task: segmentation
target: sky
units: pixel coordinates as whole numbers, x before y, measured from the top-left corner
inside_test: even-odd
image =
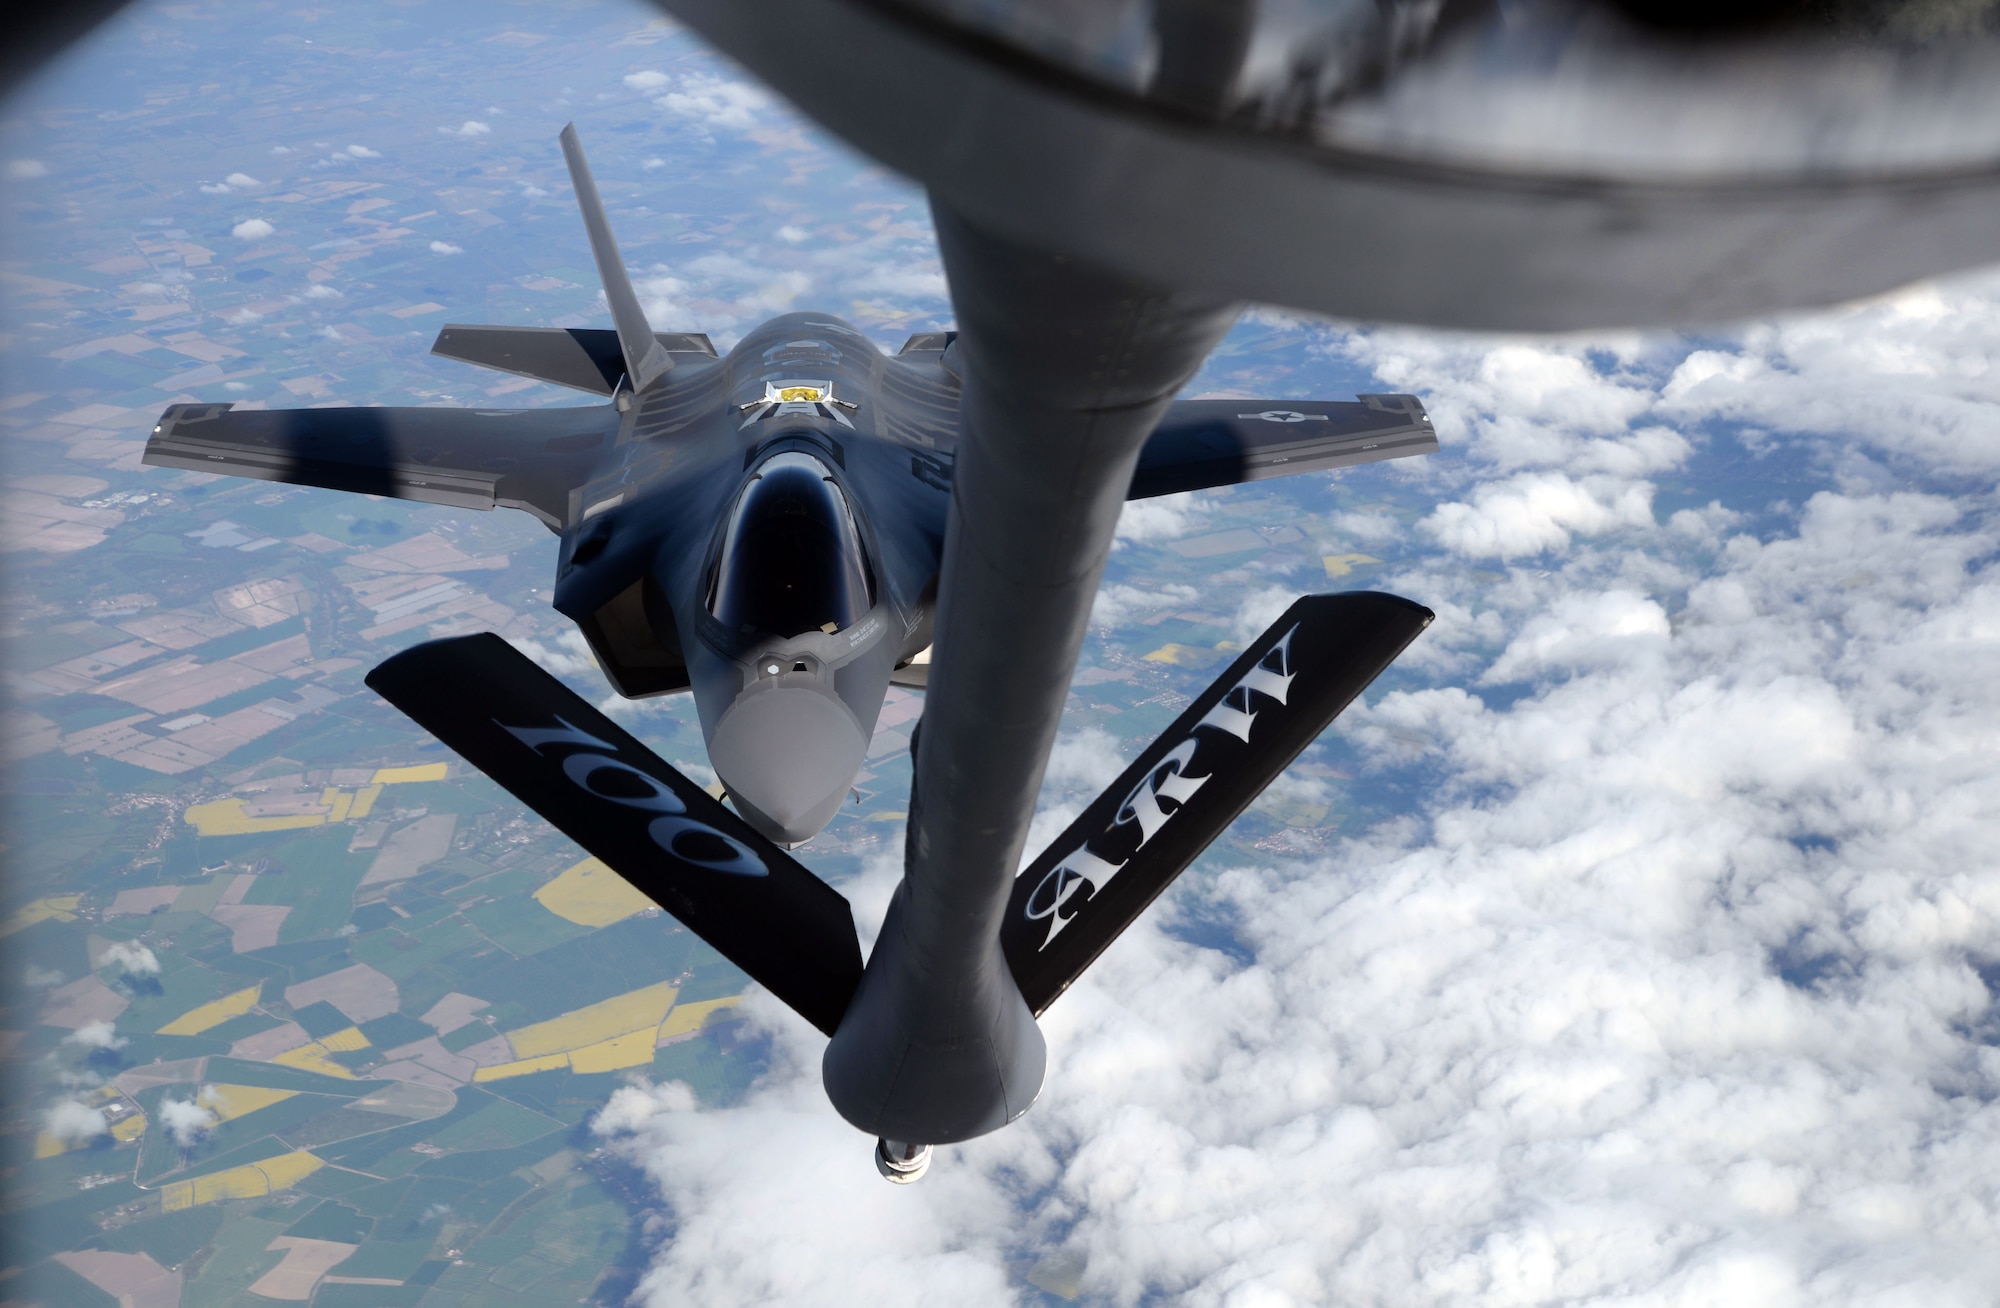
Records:
[[[818,1086],[823,1037],[758,991],[745,1004],[771,1048],[769,1068],[739,1104],[704,1109],[683,1086],[634,1084],[610,1099],[594,1127],[656,1186],[641,1303],[1035,1303],[1022,1269],[1102,1305],[1980,1305],[2000,1303],[2000,508],[2000,275],[1984,271],[1911,288],[1861,305],[1700,332],[1521,339],[1374,328],[1255,308],[1190,393],[1251,394],[1280,358],[1293,385],[1413,391],[1426,400],[1446,453],[1383,477],[1370,505],[1329,509],[1311,486],[1281,492],[1314,539],[1390,560],[1369,583],[1427,603],[1439,617],[1389,678],[1334,727],[1369,811],[1318,852],[1200,864],[1049,1011],[1050,1077],[1035,1108],[1011,1128],[939,1153],[921,1185],[885,1186]],[[879,311],[880,334],[949,312],[926,222],[906,185],[864,181],[907,207],[840,242],[809,197],[737,240],[634,257],[655,324],[700,324],[725,341],[769,314],[837,296]],[[608,155],[745,195],[799,167],[867,172],[719,59],[640,48],[605,52],[600,96],[654,116],[655,138]],[[1198,494],[1129,511],[1098,613],[1106,629],[1178,600],[1147,568],[1148,550],[1200,530],[1219,500]],[[1038,830],[1049,835],[1121,769],[1120,743],[1083,730],[1058,743]],[[1231,602],[1244,635],[1326,578],[1277,571],[1248,578]],[[892,849],[849,890],[872,932],[899,871]],[[500,118],[452,113],[439,140],[472,149]],[[1349,782],[1294,772],[1280,786],[1320,791]]]

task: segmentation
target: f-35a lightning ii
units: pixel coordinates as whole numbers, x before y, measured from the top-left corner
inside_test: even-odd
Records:
[[[1428,611],[1392,596],[1311,596],[1293,607],[1045,854],[1009,885],[968,887],[949,929],[931,930],[899,903],[893,945],[865,970],[847,902],[783,851],[819,833],[849,794],[890,684],[924,686],[944,567],[960,445],[962,346],[955,332],[917,334],[893,357],[830,315],[796,312],[763,323],[723,356],[699,333],[655,333],[641,310],[572,125],[560,137],[615,326],[614,331],[449,325],[434,353],[606,396],[598,406],[536,409],[353,408],[239,411],[226,404],[178,404],[162,414],[146,462],[478,509],[521,508],[561,535],[554,606],[578,624],[611,684],[628,698],[692,691],[710,757],[733,813],[494,635],[432,642],[389,659],[368,678],[378,691],[628,879],[831,1036],[828,1090],[849,1120],[880,1133],[877,1166],[897,1181],[921,1175],[930,1144],[981,1134],[1024,1112],[1041,1085],[1042,1057],[1032,1021],[1430,620]],[[1434,452],[1438,446],[1421,403],[1411,395],[1365,395],[1354,401],[1172,401],[1119,474],[1136,498]],[[971,1064],[952,1052],[927,1075],[918,1060],[879,1052],[904,1018],[851,1017],[864,985],[881,1005],[944,1005],[931,1019],[968,1036]],[[1061,539],[1041,548],[1084,553],[1067,567],[1093,590],[1102,546]],[[1061,318],[1017,324],[1045,350],[1069,349]],[[942,765],[974,780],[988,759],[961,746]],[[1065,682],[1075,647],[1044,641]],[[1039,785],[1039,767],[1014,767],[1008,790]],[[987,827],[996,849],[1015,836]],[[913,754],[932,750],[920,727]]]

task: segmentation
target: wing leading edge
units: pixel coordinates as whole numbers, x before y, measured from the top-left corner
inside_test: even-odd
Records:
[[[569,518],[571,491],[584,482],[615,436],[619,416],[611,406],[522,410],[474,410],[394,407],[239,410],[225,403],[170,405],[149,438],[143,460],[148,465],[189,469],[478,509],[520,507],[559,531]]]
[[[1144,447],[1126,498],[1136,499],[1436,452],[1439,447],[1428,416],[1418,397],[1402,394],[1369,394],[1352,401],[1195,400],[1174,402]]]

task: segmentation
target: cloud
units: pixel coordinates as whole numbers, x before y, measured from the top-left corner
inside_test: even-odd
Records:
[[[804,242],[810,239],[810,233],[804,229],[793,225],[786,225],[778,228],[775,234],[782,241],[795,244]]]
[[[173,1144],[183,1149],[191,1147],[207,1135],[219,1120],[217,1114],[194,1099],[162,1099],[155,1120]]]
[[[428,245],[431,252],[441,255],[455,255],[463,252],[463,248],[455,244],[440,240],[434,240]]]
[[[634,280],[648,319],[656,323],[700,323],[700,329],[725,339],[729,329],[758,322],[773,315],[800,307],[817,285],[813,276],[803,270],[758,263],[733,255],[707,255],[691,260],[673,272],[658,265]]]
[[[22,983],[28,990],[40,990],[52,988],[63,983],[66,975],[58,970],[43,968],[31,963],[25,966]]]
[[[1568,594],[1558,597],[1549,612],[1529,618],[1480,680],[1489,685],[1524,679],[1553,670],[1573,671],[1579,668],[1614,665],[1631,659],[1663,657],[1670,637],[1670,625],[1666,612],[1656,600],[1625,590]]]
[[[1886,457],[1914,456],[1946,473],[1991,476],[2000,466],[2000,434],[1989,420],[1993,404],[2000,401],[2000,370],[1992,366],[1991,342],[2000,330],[2000,275],[1989,273],[1926,286],[1829,312],[1743,328],[1684,356],[1661,388],[1660,411],[1684,422],[1745,422],[1783,433],[1821,433]]]
[[[667,86],[671,80],[667,75],[656,70],[642,70],[623,77],[624,85],[634,90],[642,92],[651,92]]]
[[[6,166],[5,175],[10,180],[29,180],[46,176],[49,170],[45,164],[37,160],[25,158],[9,160]]]
[[[157,976],[161,971],[161,965],[157,957],[149,947],[131,942],[114,942],[100,954],[95,964],[96,968],[116,967],[128,975],[137,976]]]
[[[481,121],[467,120],[459,128],[439,128],[438,130],[443,134],[469,138],[490,135],[491,130],[489,125]]]
[[[1101,587],[1093,603],[1091,614],[1091,625],[1113,628],[1122,626],[1142,616],[1177,608],[1196,607],[1201,595],[1191,586],[1175,583],[1146,586],[1112,583]]]
[[[126,1038],[116,1035],[113,1022],[106,1020],[85,1023],[63,1039],[67,1042],[92,1049],[117,1050],[129,1043]]]
[[[1007,1197],[964,1171],[927,1177],[921,1199],[883,1183],[866,1160],[870,1143],[830,1114],[806,1109],[804,1094],[818,1094],[816,1074],[787,1078],[789,1094],[767,1097],[719,1123],[717,1114],[695,1111],[692,1093],[677,1083],[619,1089],[592,1125],[612,1148],[637,1162],[662,1186],[676,1216],[675,1237],[638,1286],[640,1302],[736,1304],[825,1301],[831,1286],[843,1301],[876,1305],[1011,1303],[1001,1255],[1013,1217]],[[773,1230],[813,1232],[810,1238],[771,1241]],[[734,1151],[737,1180],[719,1163],[724,1149]]]
[[[374,159],[382,157],[379,152],[363,145],[355,144],[349,144],[342,153],[349,157],[357,159]]]
[[[597,682],[603,679],[595,657],[582,633],[574,628],[566,626],[554,639],[552,643],[529,638],[515,638],[509,641],[515,648],[545,670],[561,677],[582,679],[588,682]]]
[[[1247,642],[1269,628],[1298,597],[1296,590],[1288,586],[1263,586],[1250,591],[1239,599],[1232,622],[1232,628],[1238,642]]]
[[[326,283],[313,283],[304,293],[304,299],[323,299],[340,298],[341,293]]]
[[[251,242],[260,241],[274,235],[275,229],[272,224],[262,218],[252,218],[240,222],[233,227],[231,233],[237,239]]]
[[[1652,527],[1652,485],[1600,477],[1577,479],[1559,471],[1523,472],[1505,480],[1476,486],[1470,502],[1445,502],[1418,525],[1447,549],[1472,557],[1512,558],[1568,549],[1574,535],[1598,535],[1622,528]]]
[[[1971,344],[1998,296],[1957,285],[1879,305],[1715,337],[1539,343],[1327,331],[1327,357],[1376,359],[1379,385],[1426,390],[1453,461],[1343,475],[1333,526],[1383,557],[1382,582],[1440,613],[1407,658],[1266,796],[1264,822],[1297,805],[1352,811],[1322,853],[1293,858],[1218,846],[1047,1014],[1051,1075],[1035,1108],[1004,1132],[945,1149],[914,1193],[882,1185],[817,1084],[823,1039],[758,991],[744,1007],[773,1050],[764,1076],[730,1107],[702,1106],[680,1086],[623,1090],[596,1122],[602,1136],[652,1177],[667,1211],[642,1303],[808,1301],[834,1283],[871,1302],[1019,1302],[1023,1268],[1064,1266],[1089,1302],[1490,1304],[1987,1302],[2000,1273],[2000,1209],[1983,1199],[2000,1164],[2000,884],[1989,868],[2000,839],[2000,500],[1970,468],[2000,417]],[[1073,810],[1128,752],[1102,725],[1068,729],[1052,755],[1038,834]],[[1757,378],[1803,366],[1854,398],[1808,427],[1759,397]],[[1099,613],[1128,624],[1177,578],[1132,549],[1113,558]],[[1291,589],[1259,580],[1230,595],[1240,623],[1258,623]],[[1303,479],[1256,490],[1295,522],[1324,501]],[[1921,378],[1942,378],[1963,420],[1919,398]],[[1216,514],[1263,502],[1215,491]]]
[[[774,106],[768,92],[745,81],[692,72],[679,78],[679,88],[653,100],[656,106],[677,116],[691,120],[706,128],[746,131],[754,127]]]
[[[263,183],[248,175],[240,172],[229,174],[225,179],[226,184],[235,187],[254,187],[263,185]]]
[[[1080,789],[1093,798],[1121,773],[1130,761],[1118,740],[1100,726],[1091,725],[1060,737],[1051,752],[1045,775],[1045,784],[1058,789]]]
[[[1198,517],[1206,506],[1196,492],[1186,492],[1127,502],[1121,512],[1115,535],[1116,541],[1149,542],[1176,539],[1198,525]]]
[[[69,1145],[82,1143],[105,1134],[109,1129],[108,1120],[102,1111],[74,1100],[61,1100],[46,1111],[43,1118],[43,1130],[57,1140]]]

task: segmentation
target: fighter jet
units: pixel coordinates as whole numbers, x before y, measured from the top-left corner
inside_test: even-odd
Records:
[[[1016,902],[1003,914],[981,867],[963,879],[982,924],[971,948],[922,927],[884,932],[943,957],[887,980],[912,959],[900,944],[877,950],[876,1001],[903,988],[945,1003],[975,1046],[1015,1050],[1008,1068],[906,1083],[917,1116],[884,1105],[873,1086],[922,1065],[853,1038],[886,1030],[879,1018],[852,1019],[865,971],[847,902],[786,853],[819,833],[848,797],[890,685],[928,687],[934,618],[977,587],[942,585],[949,537],[967,532],[956,496],[966,345],[954,331],[915,334],[893,356],[832,315],[793,312],[760,325],[723,355],[700,333],[655,332],[642,311],[572,124],[560,137],[614,325],[610,330],[446,325],[432,348],[438,355],[599,394],[604,404],[546,409],[332,408],[243,411],[224,403],[169,406],[147,442],[146,463],[480,509],[519,508],[561,536],[553,606],[578,624],[611,686],[628,698],[691,693],[727,808],[496,636],[459,637],[406,650],[371,673],[370,685],[644,891],[814,1023],[859,1050],[828,1070],[829,1093],[857,1125],[882,1128],[876,1163],[894,1181],[921,1176],[930,1144],[988,1131],[1025,1111],[1041,1083],[1040,1040],[1022,1031],[1421,629],[1432,615],[1406,600],[1368,593],[1305,598],[1237,661],[1050,851],[1001,889]],[[1439,446],[1421,401],[1407,394],[1365,394],[1352,401],[1176,400],[1159,410],[1140,451],[1118,468],[1120,501],[1431,453]],[[1096,583],[1101,544],[1065,538],[1054,521],[1047,540],[1071,590]],[[962,780],[1011,757],[998,739],[943,761]],[[1039,349],[1061,353],[1086,344],[1059,318],[1023,325]],[[1080,629],[1040,649],[1066,683]],[[1010,832],[952,827],[1006,862]],[[1034,480],[1062,496],[1074,472],[1051,463]],[[1039,760],[1008,779],[1010,797],[1039,786]],[[997,1044],[978,1033],[998,1015],[1016,1033]],[[932,752],[921,723],[912,754]]]
[[[916,334],[890,357],[853,326],[827,314],[789,313],[751,330],[724,357],[699,333],[654,333],[631,285],[572,125],[560,136],[615,323],[614,331],[446,325],[433,347],[439,355],[606,395],[604,405],[547,409],[360,408],[239,411],[226,404],[175,404],[163,414],[147,446],[146,462],[467,507],[524,509],[562,536],[553,605],[579,625],[612,687],[632,698],[692,691],[712,766],[738,812],[770,841],[795,846],[822,830],[848,796],[891,682],[923,686],[954,462],[959,391],[954,332]],[[1189,401],[1176,404],[1148,442],[1127,494],[1133,498],[1431,452],[1438,447],[1422,404],[1411,395],[1366,395],[1353,402]]]

